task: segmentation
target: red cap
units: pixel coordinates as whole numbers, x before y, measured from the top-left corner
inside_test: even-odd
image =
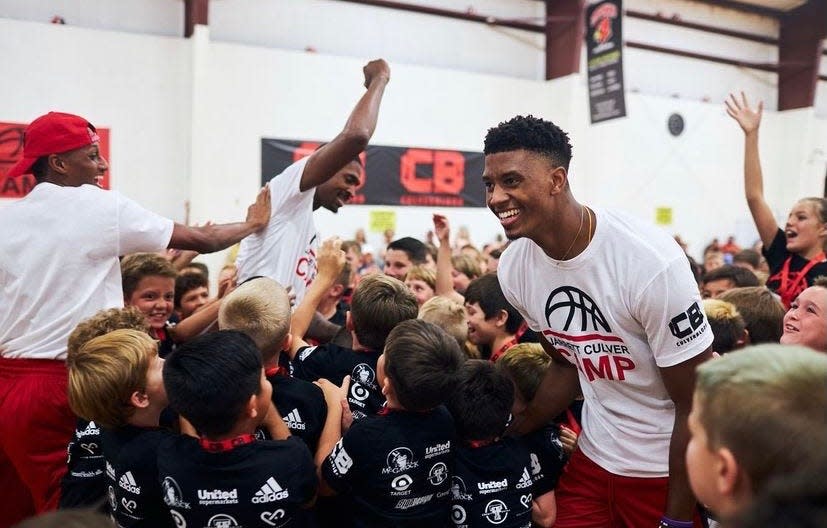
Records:
[[[83,118],[79,116],[65,113],[50,112],[47,114],[39,117],[29,124],[24,133],[24,146],[23,157],[7,172],[7,177],[13,177],[29,173],[33,164],[41,157],[53,154],[63,153],[83,147],[99,141],[99,137],[94,126]]]

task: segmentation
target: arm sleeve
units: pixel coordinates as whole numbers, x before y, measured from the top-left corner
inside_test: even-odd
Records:
[[[352,489],[362,470],[361,464],[364,464],[365,458],[362,453],[365,447],[373,444],[369,433],[358,423],[354,423],[345,435],[334,447],[332,451],[322,464],[321,473],[328,485],[339,493],[346,493]]]
[[[117,206],[117,238],[118,256],[138,252],[154,252],[163,250],[169,245],[174,225],[173,221],[156,214],[146,209],[115,191],[108,191],[114,193]]]
[[[774,271],[778,269],[787,257],[789,254],[786,248],[786,237],[783,231],[779,228],[770,246],[768,247],[762,248],[762,253],[766,260],[771,270]]]
[[[682,256],[672,261],[645,286],[634,304],[636,318],[643,326],[656,363],[660,367],[671,367],[696,356],[712,345],[713,335],[701,305],[700,293],[683,255]]]
[[[321,376],[320,363],[324,363],[326,354],[324,348],[317,346],[306,346],[297,350],[295,357],[291,362],[292,374],[295,378],[311,382],[318,380]]]
[[[292,217],[300,207],[304,204],[304,200],[311,197],[315,191],[315,188],[300,192],[300,185],[303,172],[309,156],[307,156],[295,162],[270,180],[267,184],[271,191],[271,218],[278,216]]]
[[[305,443],[296,437],[291,437],[286,440],[291,446],[291,453],[290,457],[294,462],[294,467],[292,473],[292,487],[296,494],[296,498],[292,501],[302,506],[313,499],[316,493],[318,482],[315,469],[315,464],[312,456]]]

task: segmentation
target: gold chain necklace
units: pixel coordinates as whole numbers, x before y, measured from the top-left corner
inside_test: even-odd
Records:
[[[583,225],[584,225],[585,207],[581,205],[581,215],[580,224],[577,233],[569,247],[563,256],[558,260],[564,261],[571,251],[576,242],[581,234]],[[589,232],[591,229],[591,215],[590,218],[590,225]]]

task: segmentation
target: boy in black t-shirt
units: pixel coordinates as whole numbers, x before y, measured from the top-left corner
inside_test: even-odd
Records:
[[[312,383],[290,376],[286,368],[278,366],[281,352],[290,348],[291,307],[287,291],[273,279],[260,277],[245,282],[224,298],[219,313],[219,327],[223,330],[238,330],[252,338],[261,354],[267,379],[272,386],[272,400],[291,433],[304,441],[314,454],[328,413],[322,389]],[[262,438],[271,438],[264,428],[259,428],[256,434]]]
[[[168,439],[162,444],[158,459],[159,481],[163,487],[165,501],[178,525],[191,527],[280,526],[292,523],[299,509],[313,502],[317,482],[311,455],[303,441],[290,436],[286,426],[272,405],[270,384],[265,377],[260,354],[251,338],[238,331],[224,330],[199,337],[181,346],[168,358],[164,367],[164,380],[171,406],[201,434],[200,439],[182,436]],[[275,436],[286,440],[255,440],[254,431],[269,416],[276,429]]]
[[[67,472],[61,480],[61,493],[59,508],[75,508],[85,506],[97,507],[107,512],[107,488],[104,459],[101,444],[101,429],[95,422],[79,418],[71,441],[68,446]],[[148,332],[149,327],[143,314],[135,308],[114,308],[100,311],[91,317],[81,322],[73,331],[68,340],[67,348],[69,354],[75,355],[79,348],[92,339],[118,329],[131,329]]]
[[[486,360],[469,360],[463,368],[459,385],[447,405],[455,420],[460,441],[454,452],[455,471],[452,481],[452,520],[457,527],[491,526],[496,525],[505,528],[531,528],[532,514],[534,498],[534,483],[531,473],[531,453],[519,440],[509,437],[503,439],[514,398],[514,390],[511,381]]]
[[[158,356],[157,343],[144,332],[128,329],[120,329],[92,339],[75,351],[67,354],[69,402],[73,412],[102,426],[100,437],[103,453],[110,513],[121,527],[174,527],[175,523],[161,500],[161,489],[158,483],[156,460],[160,441],[171,434],[158,428],[160,415],[167,403],[162,377],[163,360]]]
[[[383,399],[376,375],[377,361],[385,345],[385,338],[400,322],[417,318],[418,308],[415,297],[402,282],[386,275],[374,275],[363,278],[355,290],[352,300],[351,310],[347,315],[346,325],[353,338],[353,349],[344,348],[330,343],[310,348],[302,339],[303,331],[294,332],[294,342],[291,350],[293,375],[298,378],[313,381],[323,378],[337,385],[341,384],[345,376],[352,376],[347,399],[355,421],[375,413],[382,407]],[[335,267],[326,273],[320,262],[319,273],[307,294],[305,301],[322,285],[328,275],[336,276]]]
[[[458,372],[465,359],[455,340],[435,325],[419,320],[401,322],[388,335],[384,353],[378,358],[377,375],[382,392],[387,399],[387,406],[381,413],[366,417],[352,425],[341,439],[332,428],[323,434],[316,459],[321,477],[321,494],[339,493],[349,494],[353,510],[353,527],[438,527],[450,525],[450,497],[451,455],[454,432],[453,420],[442,404],[456,386]]]

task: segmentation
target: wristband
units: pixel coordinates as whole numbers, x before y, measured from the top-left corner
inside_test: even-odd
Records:
[[[676,520],[663,516],[659,523],[658,528],[693,528],[693,521],[682,521]]]

